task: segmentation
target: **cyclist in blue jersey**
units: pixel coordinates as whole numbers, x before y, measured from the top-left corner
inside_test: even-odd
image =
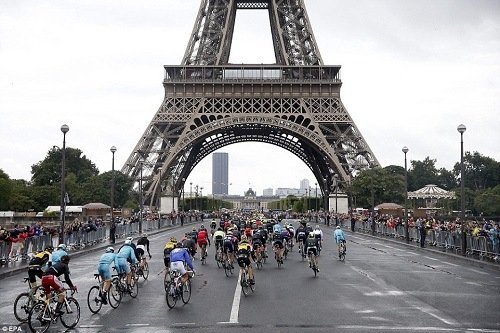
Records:
[[[184,266],[185,262],[189,268],[194,272],[194,267],[192,262],[191,257],[187,249],[183,248],[182,243],[178,242],[176,246],[170,253],[170,269],[172,272],[177,271],[181,274],[181,284],[185,283],[188,280],[189,276]]]
[[[52,251],[52,256],[51,261],[52,259],[52,265],[54,265],[60,262],[61,262],[61,258],[64,256],[67,256],[68,254],[66,251],[66,245],[64,244],[59,244],[57,248],[53,253]]]
[[[129,291],[130,289],[131,282],[132,276],[131,270],[127,262],[128,260],[133,264],[137,264],[137,259],[135,255],[135,252],[132,246],[131,247],[132,241],[128,238],[120,249],[117,254],[115,258],[115,265],[119,273],[127,273],[127,287]]]
[[[337,226],[334,232],[334,234],[333,236],[336,242],[338,247],[339,257],[340,259],[340,244],[343,243],[345,244],[346,242],[345,234],[344,233],[341,229],[340,226]]]
[[[108,247],[105,251],[105,253],[100,257],[98,265],[98,272],[104,282],[103,283],[103,288],[104,292],[101,296],[101,300],[103,304],[107,304],[107,293],[110,288],[112,280],[112,274],[111,276],[110,266],[115,260],[116,255],[115,255],[113,247]]]
[[[281,235],[282,229],[283,229],[281,225],[282,224],[276,223],[277,224],[273,225],[273,234],[277,234]]]

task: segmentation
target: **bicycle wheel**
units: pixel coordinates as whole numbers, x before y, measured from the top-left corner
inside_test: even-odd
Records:
[[[149,266],[147,261],[146,263],[145,261],[144,266],[142,270],[142,275],[145,281],[146,280],[147,280],[149,276]]]
[[[78,324],[80,317],[80,308],[79,304],[76,299],[72,298],[74,297],[68,297],[64,305],[61,309],[63,313],[60,318],[62,323],[64,327],[69,328],[73,328]]]
[[[182,290],[181,297],[184,304],[187,304],[189,301],[191,297],[191,282],[189,278],[182,286]]]
[[[131,282],[130,289],[130,293],[129,293],[132,298],[136,298],[138,295],[138,284],[136,280],[132,279]]]
[[[119,289],[118,285],[119,281],[114,279],[111,284],[110,288],[108,291],[108,301],[110,305],[112,308],[116,308],[120,305],[122,297],[122,294]]]
[[[168,270],[167,270],[164,276],[164,286],[165,292],[168,292],[168,285],[171,280],[170,274]]]
[[[256,266],[257,264],[257,268],[259,271],[262,267],[262,259],[261,259],[257,261]]]
[[[177,300],[177,293],[174,281],[169,281],[171,282],[168,282],[166,297],[167,304],[170,309],[171,309],[174,307],[175,307]]]
[[[95,314],[99,312],[102,307],[101,293],[100,290],[99,286],[95,286],[91,287],[88,293],[87,299],[87,303],[90,311]]]
[[[28,316],[28,325],[32,332],[42,333],[47,332],[51,324],[51,319],[48,306],[45,303],[39,302],[32,307]]]
[[[224,265],[224,268],[226,277],[229,277],[232,273],[231,269],[231,265],[230,265],[229,261],[226,261]]]
[[[21,322],[26,322],[28,319],[29,313],[33,304],[33,302],[28,292],[26,292],[18,295],[15,300],[14,305],[14,314],[17,320]]]
[[[249,283],[247,279],[247,275],[246,273],[242,273],[240,284],[242,288],[243,294],[246,296],[248,296],[250,293],[251,292]]]

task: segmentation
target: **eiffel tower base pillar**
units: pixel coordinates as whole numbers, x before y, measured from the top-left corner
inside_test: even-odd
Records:
[[[173,212],[178,212],[178,203],[179,205],[178,197],[169,195],[165,195],[167,196],[161,196],[160,203],[160,207],[158,207],[158,210],[160,214],[169,214]]]
[[[341,214],[348,214],[349,212],[348,201],[348,197],[346,193],[341,192],[335,193],[335,192],[330,194],[329,199],[329,204],[330,212]]]

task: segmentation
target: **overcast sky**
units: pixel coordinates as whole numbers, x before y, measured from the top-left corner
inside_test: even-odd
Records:
[[[31,166],[44,158],[51,146],[62,145],[61,124],[68,124],[67,146],[81,149],[102,173],[111,169],[111,145],[117,146],[115,168],[121,168],[163,101],[163,65],[180,65],[201,2],[193,0],[0,0],[0,167],[12,178],[31,179]],[[464,137],[465,151],[477,151],[500,162],[500,1],[494,0],[367,0],[361,1],[307,0],[306,5],[316,39],[325,65],[342,65],[342,101],[382,166],[404,164],[403,146],[409,146],[408,160],[422,160],[428,156],[437,160],[437,166],[451,169],[460,158],[460,136],[456,129],[462,122],[467,128]],[[230,194],[241,194],[250,186],[260,194],[264,188],[298,187],[301,179],[308,179],[314,188],[314,176],[297,157],[280,148],[265,144],[241,143],[219,150],[229,153]],[[273,63],[274,59],[267,11],[238,11],[230,63]],[[204,187],[204,194],[211,193],[211,155],[194,169],[187,181]]]

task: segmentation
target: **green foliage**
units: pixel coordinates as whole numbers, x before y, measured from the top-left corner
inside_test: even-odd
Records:
[[[408,190],[413,191],[417,190],[429,184],[437,184],[439,179],[438,178],[438,172],[435,166],[436,160],[427,157],[422,161],[411,160],[411,167],[408,173]]]
[[[470,152],[466,152],[464,156],[464,168],[465,186],[476,190],[480,190],[494,187],[500,184],[500,163],[491,158],[483,156],[479,153],[475,151],[472,155]],[[453,172],[459,180],[461,172],[460,164],[459,162],[454,165]]]
[[[487,216],[494,216],[492,215],[499,216],[500,214],[500,185],[493,188],[487,189],[483,191],[475,197],[474,202],[474,207],[476,211],[483,214]]]
[[[51,185],[61,182],[62,154],[62,150],[57,147],[53,147],[48,153],[45,159],[32,166],[32,178],[31,180],[34,186]],[[68,148],[65,149],[65,171],[67,175],[73,173],[76,177],[76,182],[84,182],[90,177],[98,175],[99,172],[94,163],[87,159],[80,149]]]
[[[388,169],[384,168],[376,168],[362,172],[353,180],[352,184],[347,193],[351,196],[355,198],[358,207],[373,207],[385,202],[404,203],[404,188],[405,190],[404,176],[401,176],[400,172],[393,172],[398,168],[391,167]]]

